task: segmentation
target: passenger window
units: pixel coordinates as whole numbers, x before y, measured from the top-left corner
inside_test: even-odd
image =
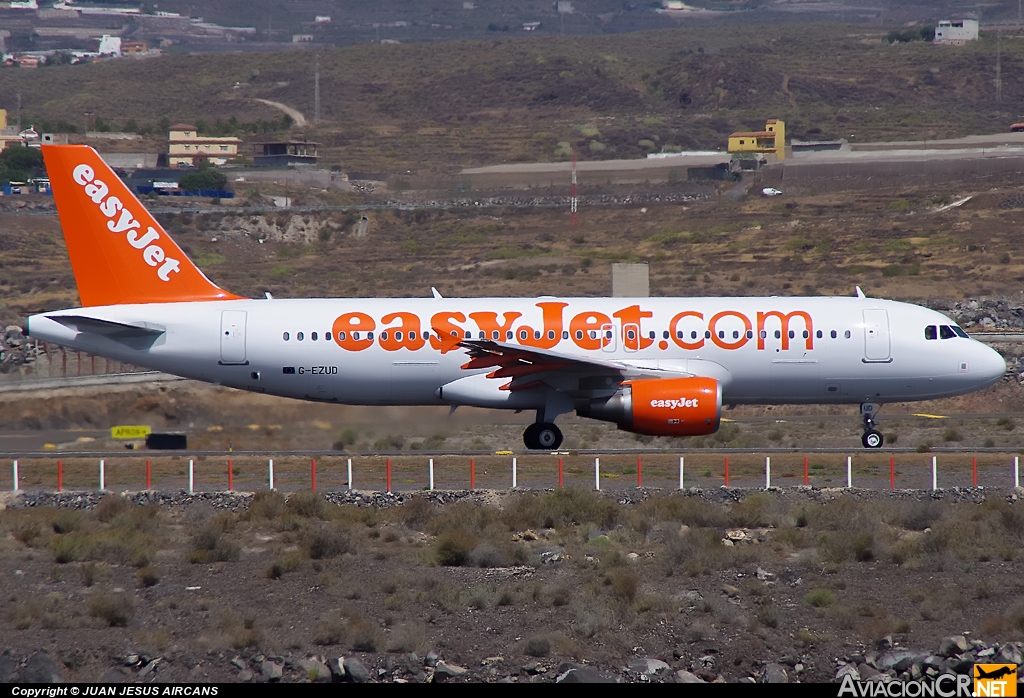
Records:
[[[774,333],[774,337],[777,339],[780,339],[781,337],[781,332],[780,330],[776,330]]]
[[[393,334],[395,334],[395,338],[398,342],[403,340],[403,332],[399,331],[397,331]]]
[[[627,334],[628,339],[632,340],[636,338],[635,333],[633,330],[629,330],[628,329]]]
[[[724,331],[720,331],[719,330],[718,335],[720,339],[724,339],[725,334]]]
[[[816,338],[820,339],[823,338],[823,333],[821,330],[817,330],[819,331],[816,331]]]
[[[753,331],[749,330],[747,330],[746,333],[746,338],[748,339],[752,339],[753,337]]]
[[[597,332],[592,330],[591,330],[589,334],[591,339],[596,339],[597,337]]]
[[[685,336],[683,331],[682,331],[677,330],[676,333],[676,338],[682,340]]]
[[[506,332],[506,339],[511,341],[514,337],[514,332],[510,330]]]
[[[311,335],[311,340],[313,341],[317,341],[318,337],[318,333],[316,332],[312,332]]]
[[[952,338],[956,336],[950,327],[946,326],[939,326],[940,335],[940,339],[947,339]]]
[[[568,340],[569,338],[569,332],[567,331],[563,331],[562,334],[562,340]]]
[[[346,332],[342,331],[341,330],[338,334],[338,340],[341,341],[345,341],[346,339]],[[359,338],[355,336],[356,332],[355,334],[354,332],[354,338]]]
[[[710,339],[711,337],[711,332],[709,331],[705,331],[705,339]]]
[[[698,335],[699,334],[695,331],[691,331],[691,339],[696,339]]]
[[[789,338],[792,339],[795,337],[795,331],[791,330],[788,333]]]
[[[374,339],[374,334],[372,331],[368,331],[367,334],[367,339],[372,340]]]
[[[612,339],[613,335],[613,331],[609,330],[605,332],[606,339]]]
[[[380,334],[380,339],[383,341],[387,341],[388,337],[388,332],[383,330]]]
[[[500,338],[500,332],[496,330],[492,331],[492,339],[495,340],[499,340]]]
[[[956,333],[957,336],[964,338],[969,338],[969,336],[963,329],[958,326],[952,326],[952,330]]]
[[[582,340],[583,338],[583,333],[580,329],[575,332],[575,336],[576,340]]]
[[[804,330],[802,334],[802,337],[805,339],[809,338],[809,332],[808,330]]]
[[[759,337],[764,340],[767,336],[767,332],[765,330],[761,330],[759,333]]]
[[[553,330],[549,330],[547,334],[548,335],[548,339],[551,340],[555,339],[555,333]]]
[[[520,340],[525,340],[529,337],[527,331],[523,330],[519,332],[519,336]]]
[[[851,338],[851,332],[850,330],[846,330],[844,333],[844,337],[848,339]]]
[[[926,326],[924,334],[926,340],[933,340],[937,339],[937,326]]]
[[[296,337],[298,341],[302,341],[304,338],[304,333],[302,332],[298,332],[296,336]]]
[[[836,339],[837,337],[837,332],[836,330],[832,330],[830,333],[830,335],[832,339]]]
[[[417,338],[417,332],[415,331],[409,331],[408,336],[409,340],[416,340]],[[426,336],[426,334],[423,335]]]
[[[649,334],[649,338],[653,340],[654,339],[656,338],[656,332],[654,331],[650,331]]]
[[[325,340],[330,341],[332,338],[332,334],[331,332],[327,332],[324,334]]]
[[[663,331],[663,339],[668,339],[670,338],[670,334],[668,330],[664,330],[666,331]]]
[[[733,331],[733,339],[738,339],[740,335],[739,331]]]
[[[282,336],[284,341],[288,341],[290,340],[290,336],[289,332],[284,332]]]
[[[536,330],[534,332],[534,338],[535,340],[539,340],[541,337],[541,332]]]
[[[465,331],[464,335],[464,339],[472,339],[472,332],[470,331]]]

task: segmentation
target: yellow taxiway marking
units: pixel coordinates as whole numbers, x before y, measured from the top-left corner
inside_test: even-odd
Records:
[[[948,416],[922,413],[916,413],[911,416],[914,416],[931,419],[944,419]]]

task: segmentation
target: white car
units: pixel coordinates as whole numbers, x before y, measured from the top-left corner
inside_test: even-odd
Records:
[[[765,196],[778,196],[782,195],[782,191],[774,188],[769,187],[762,189],[762,194]]]

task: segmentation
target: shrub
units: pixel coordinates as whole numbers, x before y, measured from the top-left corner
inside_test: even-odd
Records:
[[[777,608],[772,605],[764,605],[759,608],[756,614],[756,617],[759,622],[766,627],[774,629],[778,627],[779,619],[779,614]]]
[[[247,517],[250,519],[257,519],[270,520],[275,519],[281,515],[285,510],[286,506],[286,499],[282,494],[275,490],[260,490],[254,496],[247,511]]]
[[[87,523],[87,519],[83,512],[77,510],[67,509],[60,509],[54,515],[51,524],[54,533],[61,534],[67,534],[84,529]]]
[[[104,621],[111,627],[126,627],[135,613],[134,599],[125,594],[117,591],[112,593],[97,593],[89,597],[88,606],[90,615]]]
[[[466,531],[456,530],[439,536],[435,545],[435,558],[438,564],[445,566],[464,566],[469,560],[471,551],[476,547],[477,539]]]
[[[129,511],[137,506],[126,498],[120,495],[111,495],[104,496],[95,509],[95,513],[98,520],[104,523],[109,523],[121,514]]]
[[[544,657],[550,654],[551,648],[551,644],[548,638],[541,636],[534,636],[526,640],[523,651],[526,655],[537,658]]]
[[[830,606],[835,603],[835,596],[829,589],[819,587],[807,593],[804,598],[805,602],[809,605],[816,608],[822,608]]]
[[[147,566],[136,570],[136,577],[140,585],[147,587],[155,586],[159,581],[160,577],[160,573],[158,569],[151,566]]]
[[[321,495],[311,490],[306,490],[294,493],[288,498],[286,508],[289,513],[305,518],[310,518],[327,519],[329,516],[329,504]]]
[[[610,583],[613,594],[618,599],[631,602],[635,598],[639,585],[640,580],[638,575],[627,569],[623,568],[616,568],[611,571],[608,578]]]
[[[193,539],[193,550],[188,557],[189,562],[202,564],[207,562],[237,560],[240,554],[240,546],[226,533],[233,525],[233,520],[229,514],[222,514],[211,518],[194,528],[192,535]]]
[[[310,557],[315,560],[337,557],[349,551],[350,547],[350,542],[346,531],[335,525],[320,525],[307,530],[303,537],[303,543]]]

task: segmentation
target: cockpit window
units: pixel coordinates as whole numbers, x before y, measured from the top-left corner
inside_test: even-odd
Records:
[[[952,329],[948,326],[939,326],[940,336],[941,339],[947,339],[952,338],[956,336]]]
[[[937,339],[937,326],[927,326],[925,329],[925,340],[933,340]]]
[[[963,329],[958,326],[952,326],[953,331],[955,332],[957,336],[964,338],[969,338],[969,336]]]

